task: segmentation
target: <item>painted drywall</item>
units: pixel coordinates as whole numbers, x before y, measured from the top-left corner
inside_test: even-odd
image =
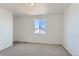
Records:
[[[63,39],[63,44],[66,49],[73,55],[77,55],[76,56],[78,55],[79,57],[79,4],[72,4],[65,10],[64,14],[63,27],[63,31],[64,29],[63,34],[64,35],[63,37],[64,41]]]
[[[5,10],[1,8],[0,9],[0,50],[4,49],[11,46],[13,41],[13,36],[12,29],[13,31],[12,25],[13,27],[12,22],[12,13],[7,11],[8,10]]]
[[[14,23],[14,41],[19,41],[28,42],[41,43],[54,44],[61,44],[62,43],[61,34],[61,18],[62,18],[60,14],[51,14],[51,15],[37,16],[14,16],[13,25]],[[44,17],[46,18],[46,34],[35,34],[34,31],[35,30],[34,27],[34,20],[37,19],[41,18]]]

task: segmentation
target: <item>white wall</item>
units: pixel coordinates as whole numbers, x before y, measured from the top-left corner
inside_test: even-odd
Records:
[[[55,15],[51,15],[39,16],[14,16],[14,41],[20,41],[29,42],[42,43],[55,44],[61,44],[62,43],[61,32],[61,15],[59,14],[53,14]],[[34,19],[39,18],[41,17],[45,17],[46,19],[46,34],[34,34]]]
[[[4,49],[12,45],[13,40],[11,39],[13,39],[12,35],[13,37],[12,32],[12,13],[9,12],[1,8],[0,9],[0,50]]]
[[[64,21],[63,25],[64,29],[64,39],[63,44],[66,49],[73,55],[78,55],[79,57],[79,4],[71,4],[66,10],[64,14],[64,18],[63,23]]]

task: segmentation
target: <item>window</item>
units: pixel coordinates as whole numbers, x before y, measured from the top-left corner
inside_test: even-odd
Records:
[[[35,32],[33,33],[47,33],[45,32],[45,28],[46,22],[44,18],[42,19],[36,19],[34,20],[35,28]]]

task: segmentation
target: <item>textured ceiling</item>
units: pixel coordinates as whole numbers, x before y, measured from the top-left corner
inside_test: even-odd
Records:
[[[46,14],[59,13],[63,13],[64,11],[67,7],[68,6],[70,5],[67,3],[36,3],[35,6],[27,6],[27,4],[23,3],[1,3],[0,6],[2,8],[4,8],[12,12],[16,15],[42,15]]]

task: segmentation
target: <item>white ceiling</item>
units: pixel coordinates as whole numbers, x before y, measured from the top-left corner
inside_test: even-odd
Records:
[[[41,15],[53,13],[63,13],[65,9],[66,8],[68,8],[66,7],[70,5],[67,3],[36,3],[35,6],[27,6],[27,4],[23,3],[1,3],[0,6],[2,8],[4,8],[12,12],[16,15]]]

